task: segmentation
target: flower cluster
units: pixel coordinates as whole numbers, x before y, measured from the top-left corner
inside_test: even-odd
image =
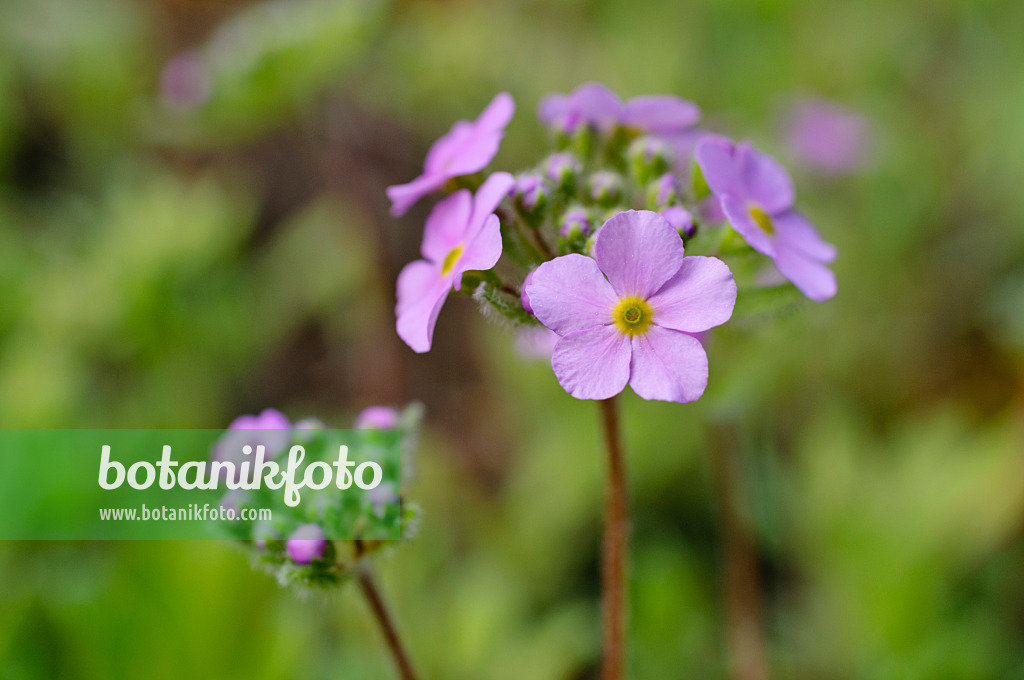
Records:
[[[460,121],[430,148],[421,177],[388,189],[393,214],[402,215],[414,202],[438,190],[447,193],[428,213],[419,260],[406,265],[397,280],[397,333],[416,352],[428,352],[441,308],[452,291],[473,294],[487,313],[553,334],[552,367],[563,389],[579,399],[606,399],[630,386],[642,398],[686,403],[700,398],[708,382],[708,360],[701,342],[702,333],[731,319],[739,289],[764,289],[765,269],[776,270],[808,298],[821,302],[834,296],[837,284],[829,265],[837,252],[794,207],[795,193],[790,177],[776,161],[751,146],[701,131],[698,106],[671,95],[641,96],[624,101],[602,85],[589,83],[566,95],[550,95],[541,101],[537,116],[548,127],[554,149],[532,168],[514,175],[504,172],[483,173],[496,154],[515,107],[509,94],[499,94],[475,121]]]
[[[249,520],[218,524],[218,529],[249,547],[257,564],[276,575],[281,584],[296,583],[311,586],[327,586],[343,583],[351,574],[360,559],[393,543],[396,526],[405,540],[411,536],[418,514],[417,508],[404,500],[402,491],[387,481],[363,493],[356,487],[342,493],[331,486],[313,492],[311,500],[293,508],[280,501],[280,494],[265,493],[260,489],[234,489],[221,498],[220,506],[237,512],[243,508],[271,509],[271,521]],[[269,408],[257,415],[246,415],[235,419],[214,446],[211,455],[217,461],[231,460],[243,446],[264,446],[267,459],[280,459],[292,445],[302,444],[310,465],[338,452],[338,444],[345,444],[359,458],[373,458],[387,471],[390,479],[406,480],[421,418],[421,406],[414,404],[402,410],[380,406],[367,407],[356,419],[353,431],[332,430],[316,419],[305,419],[293,424],[283,413]],[[403,460],[398,459],[395,435],[400,436]]]

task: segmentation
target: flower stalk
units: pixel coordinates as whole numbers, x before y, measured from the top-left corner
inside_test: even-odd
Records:
[[[367,602],[383,634],[390,653],[396,666],[401,680],[418,680],[418,676],[413,667],[393,621],[368,567],[365,563],[359,570],[357,579],[359,587]]]
[[[602,615],[603,623],[601,680],[621,680],[624,676],[626,645],[626,578],[628,555],[628,515],[625,464],[619,424],[619,413],[617,399],[613,397],[599,402],[602,423],[606,446],[608,467],[604,512],[604,533],[602,555]]]

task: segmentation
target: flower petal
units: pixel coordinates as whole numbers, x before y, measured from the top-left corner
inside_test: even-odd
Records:
[[[748,205],[731,195],[726,195],[721,198],[720,203],[722,209],[731,226],[756,250],[770,257],[775,254],[774,238],[764,231],[753,218],[748,211]]]
[[[691,333],[702,332],[724,323],[731,317],[736,300],[737,288],[732,273],[724,262],[714,257],[690,256],[684,257],[678,272],[648,301],[653,311],[653,324],[666,328]]]
[[[494,267],[502,254],[502,244],[499,218],[492,214],[487,219],[483,227],[472,240],[466,243],[465,249],[453,268],[451,274],[455,290],[460,290],[462,274],[470,270],[488,270]]]
[[[513,117],[515,110],[514,100],[510,94],[503,92],[496,95],[476,120],[475,125],[478,130],[483,131],[504,130]]]
[[[744,192],[743,198],[748,202],[754,202],[769,214],[782,212],[791,208],[795,200],[795,191],[792,180],[786,170],[773,158],[757,150],[748,142],[743,142],[738,146],[737,151]]]
[[[570,332],[613,323],[612,312],[619,300],[610,284],[606,281],[594,260],[579,254],[569,254],[541,264],[533,273],[531,281],[525,285],[526,293],[535,316],[552,331],[564,335]]]
[[[792,248],[779,248],[773,259],[775,265],[781,274],[794,283],[801,292],[809,298],[818,302],[823,302],[833,297],[837,291],[837,284],[835,275],[826,265],[821,262],[806,256],[803,252]]]
[[[474,195],[472,213],[467,231],[467,237],[472,238],[483,225],[485,221],[495,210],[501,202],[508,194],[515,182],[514,178],[507,172],[495,172],[490,175],[479,188]]]
[[[449,178],[472,174],[484,169],[491,161],[497,153],[503,136],[503,130],[485,130],[483,131],[475,131],[467,137],[453,155],[448,158],[438,172]]]
[[[393,185],[386,188],[386,195],[392,203],[390,210],[391,216],[398,217],[406,213],[408,209],[423,197],[440,188],[446,180],[444,176],[429,174],[424,174],[405,184]]]
[[[708,134],[700,138],[695,150],[694,155],[696,161],[706,182],[716,197],[731,195],[742,202],[745,191],[741,181],[741,176],[736,154],[738,150],[730,139],[718,135]]]
[[[435,205],[428,216],[425,224],[421,252],[423,257],[438,264],[442,263],[452,250],[466,241],[472,206],[472,194],[467,190],[463,189],[452,194]]]
[[[686,403],[700,399],[708,383],[708,363],[706,354],[700,343],[693,337],[684,333],[652,325],[645,334],[632,337],[632,354],[629,383],[638,396],[648,399]]]
[[[795,211],[790,211],[773,217],[773,221],[779,242],[802,252],[810,258],[825,263],[833,262],[837,256],[837,250],[835,246],[825,241],[814,226],[802,215]]]
[[[683,260],[684,248],[680,236],[664,218],[654,212],[629,210],[619,213],[611,217],[597,234],[593,250],[596,261],[619,297],[638,296],[646,300],[674,275]]]
[[[447,168],[454,162],[465,147],[470,144],[472,139],[476,134],[476,129],[472,121],[460,120],[454,123],[448,132],[436,140],[431,146],[427,153],[424,164],[424,174],[434,174],[445,175]]]
[[[538,115],[542,122],[549,124],[555,123],[568,125],[578,120],[603,128],[613,127],[618,122],[622,114],[622,104],[618,96],[602,84],[596,83],[585,83],[568,95],[548,95],[541,102]]]
[[[630,337],[622,333],[614,326],[598,326],[591,328],[572,332],[562,337],[555,346],[551,361],[552,368],[561,386],[572,396],[579,399],[604,399],[612,397],[622,391],[630,377]]]
[[[682,131],[695,125],[700,120],[700,109],[693,103],[672,95],[635,96],[626,102],[623,113],[623,125],[634,127],[657,135]]]
[[[431,346],[433,332],[437,317],[451,288],[451,277],[441,277],[437,266],[424,260],[418,260],[406,265],[400,274],[397,282],[396,327],[398,335],[410,348],[419,353],[427,352]]]

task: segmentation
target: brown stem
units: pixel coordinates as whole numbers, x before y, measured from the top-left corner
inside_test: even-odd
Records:
[[[735,423],[717,422],[706,427],[707,441],[714,464],[723,555],[726,640],[731,680],[768,680],[769,676],[762,620],[761,588],[758,570],[755,538],[741,510],[741,462],[739,458],[740,444]]]
[[[628,539],[627,499],[624,456],[619,425],[619,415],[616,397],[599,401],[608,458],[608,471],[604,512],[604,536],[602,556],[603,623],[601,680],[620,680],[624,677],[625,654],[625,624],[626,602],[625,593]]]
[[[521,291],[513,286],[509,284],[503,282],[500,287],[501,290],[515,297],[519,298],[521,295]]]
[[[531,229],[537,244],[537,245],[546,257],[548,260],[553,259],[556,255],[554,251],[547,242],[547,241],[540,232],[539,229]]]
[[[358,572],[358,583],[384,635],[387,645],[397,667],[401,680],[417,680],[418,677],[413,668],[390,615],[379,591],[368,568],[361,566]]]

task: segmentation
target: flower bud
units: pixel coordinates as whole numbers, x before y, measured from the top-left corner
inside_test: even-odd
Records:
[[[690,213],[685,209],[680,206],[671,206],[661,211],[660,215],[666,219],[679,233],[682,238],[689,238],[694,235],[696,228],[694,221]]]
[[[391,483],[383,483],[366,492],[365,499],[372,505],[374,513],[377,517],[383,517],[386,511],[387,506],[398,504],[400,498],[394,487]]]
[[[251,500],[248,493],[241,489],[235,489],[227,492],[221,499],[218,505],[226,512],[233,512],[237,520],[242,508],[250,504]]]
[[[592,231],[592,225],[585,210],[581,207],[577,206],[569,209],[564,213],[560,222],[560,236],[571,239],[584,238],[588,237]]]
[[[549,192],[546,182],[542,176],[530,173],[519,175],[512,190],[512,196],[517,207],[527,215],[537,215],[546,205]]]
[[[296,529],[287,541],[286,547],[290,558],[297,564],[306,565],[322,557],[326,552],[328,543],[322,528],[316,524],[306,524]]]
[[[379,406],[372,406],[363,410],[357,417],[354,424],[354,429],[389,429],[397,427],[399,416],[397,409],[391,407]]]
[[[650,180],[667,172],[671,169],[673,154],[671,147],[664,142],[654,137],[644,136],[633,141],[629,146],[626,153],[631,174],[638,184],[642,185],[647,184]]]
[[[578,177],[582,169],[581,163],[570,153],[563,152],[551,155],[543,162],[544,174],[547,179],[556,190],[571,191],[575,186]]]
[[[613,172],[607,171],[600,171],[591,175],[588,187],[588,192],[591,199],[604,207],[609,207],[615,205],[619,200],[622,194],[623,184],[623,180],[621,176]]]
[[[267,541],[275,541],[279,539],[278,533],[271,525],[266,522],[258,522],[253,529],[253,536],[254,544],[260,548],[267,548]]]
[[[671,173],[665,173],[650,183],[647,188],[647,201],[648,205],[658,208],[662,208],[671,205],[680,199],[680,189],[679,184],[675,176]]]
[[[527,275],[521,287],[521,301],[523,308],[528,314],[533,315],[534,313],[533,309],[526,291],[527,285],[531,282],[533,275],[536,270],[531,270]]]

